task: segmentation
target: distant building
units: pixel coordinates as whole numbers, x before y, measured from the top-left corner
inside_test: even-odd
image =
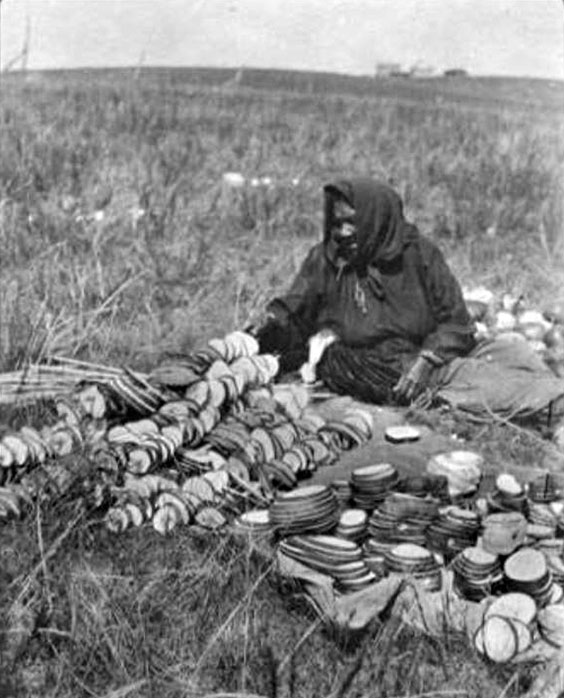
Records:
[[[397,63],[393,63],[378,63],[376,66],[376,76],[381,77],[388,77],[400,74],[402,73],[402,69],[401,64]]]
[[[451,69],[448,69],[444,71],[444,76],[449,77],[467,77],[468,75],[468,71],[464,69],[460,68],[455,68]]]
[[[410,72],[411,77],[416,78],[426,78],[435,76],[437,74],[436,69],[432,66],[420,64],[417,64],[411,67]]]

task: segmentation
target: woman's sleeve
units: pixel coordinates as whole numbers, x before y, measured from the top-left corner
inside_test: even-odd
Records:
[[[475,346],[475,327],[466,307],[460,286],[447,264],[442,253],[435,245],[429,244],[430,254],[426,268],[425,281],[430,302],[437,328],[427,336],[423,343],[423,350],[429,352],[443,362],[447,362],[459,356],[467,355]]]
[[[261,351],[274,352],[284,352],[291,351],[305,345],[308,339],[316,330],[316,324],[320,303],[323,293],[324,257],[322,248],[318,245],[311,249],[301,266],[288,291],[283,295],[272,300],[266,307],[267,319],[258,336]]]

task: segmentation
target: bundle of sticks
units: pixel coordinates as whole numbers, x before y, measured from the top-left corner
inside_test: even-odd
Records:
[[[127,374],[126,369],[112,367],[65,357],[52,356],[48,363],[36,364],[30,364],[20,370],[0,374],[0,405],[24,405],[41,400],[50,399],[63,393],[72,391],[75,386],[82,382],[94,382],[103,383]],[[141,374],[136,374],[140,379],[145,377]]]

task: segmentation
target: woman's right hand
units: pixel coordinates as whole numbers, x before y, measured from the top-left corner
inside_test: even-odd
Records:
[[[302,365],[299,372],[303,383],[307,384],[311,384],[316,382],[317,378],[316,373],[316,365],[307,362]]]
[[[308,363],[316,366],[320,361],[327,348],[338,339],[337,335],[332,329],[324,328],[314,335],[309,340],[309,352]]]

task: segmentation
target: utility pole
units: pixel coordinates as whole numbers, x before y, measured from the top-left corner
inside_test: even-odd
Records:
[[[1,63],[2,49],[1,43],[2,29],[2,0],[0,0],[0,61]],[[0,74],[1,72],[1,64],[0,66]]]
[[[21,69],[24,73],[27,73],[28,62],[30,42],[31,30],[31,26],[29,14],[26,14],[26,20],[25,29],[24,42],[22,50]]]
[[[29,14],[27,14],[26,17],[25,30],[23,43],[21,51],[17,54],[2,67],[2,72],[8,72],[19,63],[20,65],[20,70],[25,74],[27,73],[28,61],[30,49],[31,35],[31,24]],[[0,17],[1,15],[1,4],[2,0],[0,0]]]
[[[0,91],[2,86],[1,83],[1,79],[2,69],[1,65],[2,47],[1,43],[2,27],[2,0],[0,0]]]

